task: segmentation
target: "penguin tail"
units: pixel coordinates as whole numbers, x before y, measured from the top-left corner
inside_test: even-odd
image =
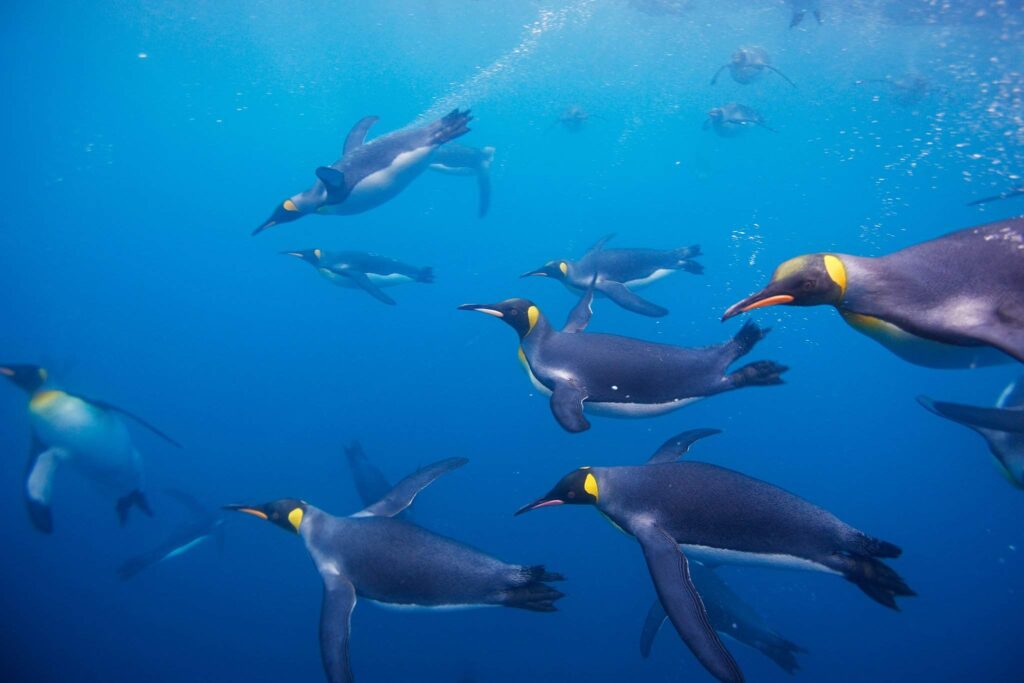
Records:
[[[840,569],[847,580],[853,583],[872,599],[882,605],[899,612],[895,597],[911,597],[917,595],[896,572],[887,565],[874,557],[859,555],[840,555]],[[886,543],[888,553],[896,547]]]
[[[765,386],[776,385],[785,383],[781,375],[789,369],[788,367],[772,361],[759,361],[744,366],[729,374],[727,378],[733,389],[751,386]]]
[[[132,507],[137,507],[147,516],[152,517],[153,513],[144,494],[139,490],[135,490],[117,500],[116,506],[116,510],[120,524],[124,526],[127,521],[129,512]]]
[[[416,281],[422,283],[434,283],[434,275],[432,267],[422,267],[416,277]]]
[[[556,601],[564,597],[563,593],[544,583],[565,580],[562,575],[548,571],[541,565],[520,568],[513,580],[513,585],[505,592],[502,602],[505,606],[540,612],[550,612],[557,611]]]
[[[737,359],[747,354],[762,340],[766,337],[772,328],[762,328],[752,321],[748,320],[728,344],[733,355],[732,360]]]
[[[704,266],[691,259],[701,255],[701,249],[699,245],[693,245],[686,247],[680,248],[673,251],[673,257],[679,261],[679,269],[694,274],[703,274],[704,270]]]
[[[797,654],[806,653],[806,649],[776,634],[772,633],[754,643],[755,647],[784,671],[791,675],[801,668],[797,659]]]
[[[462,112],[456,108],[451,112],[434,123],[432,127],[431,136],[431,142],[435,145],[440,145],[455,139],[469,132],[468,124],[472,119],[469,108]]]
[[[900,557],[902,553],[902,549],[894,544],[864,535],[862,535],[859,540],[865,554],[871,557],[882,558],[896,558]]]

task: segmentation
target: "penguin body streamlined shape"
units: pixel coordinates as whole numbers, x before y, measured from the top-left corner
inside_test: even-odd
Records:
[[[468,110],[461,112],[457,109],[442,118],[427,125],[398,130],[365,143],[365,138],[370,128],[378,119],[374,116],[366,117],[357,122],[348,135],[341,158],[329,166],[319,167],[316,171],[317,179],[310,188],[283,201],[268,219],[254,231],[254,235],[276,225],[283,224],[313,213],[343,215],[358,214],[374,208],[395,197],[430,165],[432,153],[440,146],[468,132],[467,124],[473,119]]]
[[[917,400],[930,412],[972,429],[984,438],[997,464],[1009,481],[1019,488],[1024,489],[1024,377],[1006,386],[993,408],[980,407],[936,401],[921,395]]]
[[[222,515],[213,513],[189,494],[176,490],[165,490],[164,493],[182,505],[190,516],[190,520],[161,543],[150,550],[135,556],[123,562],[118,571],[120,577],[124,580],[132,578],[148,568],[191,551],[209,539],[214,539],[220,548],[224,545],[223,524],[224,520]]]
[[[436,150],[431,160],[429,168],[434,171],[450,175],[467,176],[474,176],[477,180],[479,200],[478,216],[482,218],[488,213],[491,200],[490,168],[493,162],[495,152],[495,148],[490,146],[480,148],[476,148],[456,143],[447,143]]]
[[[731,77],[735,82],[746,85],[759,80],[766,70],[774,72],[784,79],[789,84],[795,88],[795,85],[785,74],[772,65],[769,56],[763,48],[756,46],[745,46],[739,48],[733,53],[729,62],[718,69],[711,81],[711,85],[715,85],[722,71],[728,69]]]
[[[495,605],[544,612],[556,611],[554,603],[564,595],[544,582],[561,580],[562,576],[547,572],[543,567],[508,564],[468,546],[394,517],[409,506],[417,494],[437,477],[466,463],[465,459],[453,458],[430,465],[403,479],[380,500],[350,517],[335,517],[300,500],[284,499],[258,506],[230,505],[225,508],[251,514],[301,536],[322,578],[325,587],[320,624],[320,647],[328,683],[350,683],[354,680],[349,663],[350,616],[358,598],[389,604],[433,608]]]
[[[381,289],[385,287],[390,287],[411,282],[433,283],[433,268],[413,266],[391,258],[368,253],[351,251],[331,252],[317,248],[281,253],[298,258],[315,268],[320,275],[337,286],[353,289],[361,289],[385,304],[392,305],[397,303]]]
[[[609,235],[596,242],[578,261],[558,260],[550,261],[540,268],[524,273],[522,277],[537,276],[548,277],[560,281],[571,291],[582,293],[592,286],[596,295],[607,297],[623,308],[642,315],[657,317],[666,315],[668,310],[638,296],[633,290],[651,283],[681,270],[694,274],[703,274],[703,267],[693,259],[701,254],[699,245],[669,250],[641,249],[605,249],[604,245],[615,236]]]
[[[959,231],[879,257],[859,257],[842,254],[821,253],[797,257],[778,266],[768,286],[728,308],[722,320],[759,308],[779,304],[799,306],[834,305],[848,324],[877,341],[908,362],[933,368],[966,368],[1024,360],[1024,218],[1013,218]]]
[[[702,348],[684,348],[613,335],[584,332],[590,319],[593,292],[591,288],[584,294],[561,331],[555,329],[533,303],[524,299],[511,299],[495,304],[464,304],[459,310],[474,310],[500,318],[517,332],[520,340],[519,356],[534,386],[550,396],[550,406],[556,420],[567,431],[580,432],[590,428],[583,411],[621,417],[646,417],[667,413],[707,396],[750,386],[781,384],[786,367],[770,361],[755,362],[728,373],[728,366],[747,353],[769,332],[752,325],[746,326],[729,342]]]
[[[914,594],[902,579],[878,558],[897,558],[902,550],[891,544],[868,536],[823,509],[770,484],[724,468],[699,462],[675,461],[694,439],[684,434],[669,440],[645,465],[618,467],[583,467],[565,476],[545,495],[517,511],[516,515],[540,508],[566,504],[592,504],[619,529],[636,538],[641,547],[660,602],[677,632],[700,662],[721,682],[740,683],[744,676],[718,636],[692,578],[688,557],[699,561],[814,570],[843,576],[880,604],[897,610],[895,598]]]
[[[760,126],[772,132],[778,132],[773,128],[768,126],[763,115],[754,108],[738,103],[727,103],[709,110],[708,117],[702,126],[706,131],[709,127],[718,135],[722,137],[735,137],[745,130],[754,125]]]
[[[44,368],[32,365],[11,364],[0,367],[0,375],[7,378],[29,395],[28,411],[32,435],[25,485],[26,503],[31,521],[40,532],[51,533],[53,528],[51,505],[55,473],[66,465],[82,474],[104,494],[116,499],[116,510],[120,523],[125,525],[131,507],[137,507],[144,513],[153,516],[143,492],[142,460],[121,417],[126,416],[144,426],[176,447],[181,447],[174,440],[139,417],[105,402],[73,395],[47,385],[48,374]]]

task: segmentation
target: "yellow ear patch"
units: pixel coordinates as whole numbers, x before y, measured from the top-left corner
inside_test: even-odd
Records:
[[[38,372],[39,374],[40,380],[44,382],[48,379],[48,372],[45,368],[40,368]]]
[[[529,327],[528,333],[532,331],[537,323],[539,319],[540,313],[539,309],[535,306],[529,306],[527,313],[528,317]]]
[[[588,473],[584,482],[584,490],[589,494],[593,496],[596,502],[599,497],[599,490],[596,478],[592,473]]]
[[[286,211],[295,212],[300,211],[296,205],[291,199],[288,199],[283,202],[283,207]]]
[[[318,260],[321,259],[322,251],[318,248],[313,250],[313,253]]]
[[[298,531],[304,515],[302,508],[294,508],[288,515],[288,519],[297,532]]]
[[[568,268],[567,263],[563,261],[559,263],[559,268],[563,275],[567,275]]]
[[[834,283],[838,285],[841,291],[840,296],[845,295],[847,280],[845,267],[841,260],[837,257],[829,254],[824,256],[824,263],[827,273]]]

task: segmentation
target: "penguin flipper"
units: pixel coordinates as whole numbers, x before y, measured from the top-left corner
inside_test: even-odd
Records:
[[[601,238],[588,249],[585,256],[602,250],[604,246],[616,236],[616,233],[609,233]]]
[[[355,517],[376,516],[393,517],[406,509],[420,492],[440,476],[448,472],[464,465],[469,461],[465,458],[450,458],[426,466],[409,475],[400,481],[380,500],[351,516]]]
[[[699,661],[711,674],[724,683],[743,683],[743,675],[732,656],[722,643],[710,622],[702,601],[691,578],[687,559],[672,536],[654,523],[637,524],[632,530],[640,544],[661,604],[680,636]]]
[[[594,294],[594,284],[596,280],[596,274],[589,287],[571,311],[561,332],[566,333],[576,333],[583,332],[587,327],[592,316],[592,305]]]
[[[664,622],[668,617],[660,601],[656,598],[649,609],[641,634],[640,647],[641,654],[643,658],[648,658],[655,638],[657,634]]]
[[[324,590],[319,631],[322,662],[329,683],[352,683],[354,679],[350,665],[349,647],[351,615],[357,600],[354,585],[345,578],[337,575],[324,576]]]
[[[326,204],[328,205],[341,203],[347,198],[351,190],[346,183],[345,174],[337,169],[329,166],[323,166],[316,169],[315,174],[325,187],[327,194]]]
[[[342,268],[328,268],[329,271],[336,274],[347,278],[375,298],[388,305],[396,305],[396,302],[376,285],[371,282],[365,273],[344,267]]]
[[[699,439],[721,433],[723,430],[705,428],[685,431],[667,440],[650,458],[646,464],[669,463],[677,460],[687,453],[692,445]]]
[[[27,510],[31,521],[36,529],[45,534],[52,533],[53,528],[50,504],[54,476],[63,450],[58,448],[47,448],[34,434],[26,470],[25,493]]]
[[[651,317],[661,317],[668,314],[668,310],[641,297],[630,290],[623,283],[605,280],[596,285],[596,289],[621,307],[632,312]]]
[[[996,407],[1001,408],[1015,408],[1024,407],[1024,376],[1008,385],[1004,390],[996,403]]]
[[[590,422],[584,417],[583,403],[587,397],[587,392],[571,380],[561,380],[556,383],[550,399],[551,410],[555,418],[564,429],[572,433],[578,433],[590,429]]]
[[[139,416],[115,405],[108,402],[79,395],[74,395],[74,397],[105,410],[116,412],[129,418],[153,433],[171,445],[177,448],[182,448],[181,444],[151,423]]]
[[[953,403],[934,401],[926,396],[919,396],[917,400],[928,410],[940,416],[972,428],[1005,432],[1024,434],[1024,411],[1020,410],[996,408],[987,408]]]
[[[780,70],[775,67],[771,65],[765,64],[764,67],[772,71],[781,77],[794,88],[796,87],[796,84],[787,76]]]
[[[348,134],[345,141],[342,156],[349,154],[355,149],[363,145],[369,130],[380,118],[376,116],[366,116],[358,121],[353,127]]]

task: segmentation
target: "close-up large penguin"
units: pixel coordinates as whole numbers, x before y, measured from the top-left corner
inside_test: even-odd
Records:
[[[334,252],[315,248],[281,253],[300,259],[314,268],[318,274],[339,287],[362,290],[385,304],[392,305],[397,303],[381,289],[412,282],[431,284],[434,280],[432,267],[419,267],[404,263],[399,260],[370,253],[351,251],[342,251]]]
[[[32,436],[24,489],[29,516],[34,526],[43,533],[52,533],[53,527],[51,507],[55,474],[65,465],[77,471],[95,485],[99,491],[115,500],[115,510],[122,526],[126,523],[130,509],[137,506],[145,515],[153,515],[143,491],[143,475],[142,460],[121,417],[126,416],[145,427],[175,447],[181,447],[174,440],[139,417],[105,402],[76,395],[51,387],[46,369],[34,365],[12,364],[0,366],[0,373],[29,395],[28,414]]]
[[[884,606],[898,610],[895,598],[915,594],[898,575],[878,558],[898,558],[901,548],[865,534],[826,511],[778,487],[731,470],[701,462],[673,461],[680,453],[671,445],[683,435],[669,441],[642,466],[584,467],[567,474],[547,494],[517,510],[516,515],[541,508],[565,504],[591,504],[617,527],[640,542],[660,603],[684,642],[707,670],[721,682],[737,683],[743,680],[742,672],[716,633],[689,570],[688,558],[715,564],[741,564],[818,571],[842,576]]]
[[[797,257],[779,265],[767,287],[727,308],[722,320],[759,308],[776,305],[808,306],[833,305],[850,326],[881,343],[907,362],[934,368],[968,368],[1024,360],[1024,218],[1012,218],[954,232],[880,257],[860,257],[837,253],[821,253]]]
[[[581,432],[591,427],[583,412],[630,418],[650,417],[670,412],[705,397],[736,389],[782,383],[781,375],[788,368],[772,361],[756,361],[729,373],[728,368],[733,362],[749,353],[768,331],[753,325],[745,325],[732,340],[716,345],[698,348],[685,348],[614,335],[584,332],[592,315],[593,288],[583,295],[561,330],[556,330],[532,301],[516,298],[492,304],[464,304],[458,309],[477,311],[499,318],[515,330],[520,339],[519,356],[534,386],[543,393],[550,395],[550,407],[555,418],[568,432]]]
[[[539,276],[552,278],[561,282],[571,291],[578,293],[584,292],[592,285],[597,296],[605,296],[624,309],[643,315],[657,317],[666,315],[668,310],[637,295],[633,290],[659,280],[680,270],[695,274],[703,274],[703,267],[694,259],[701,254],[699,245],[666,250],[632,248],[604,249],[605,244],[615,236],[610,234],[597,242],[578,261],[560,260],[550,261],[540,268],[524,273],[521,277]]]
[[[1012,484],[1024,490],[1024,377],[1006,386],[998,398],[994,407],[980,407],[932,400],[920,395],[917,400],[930,412],[974,430],[985,440],[1000,470]]]
[[[469,132],[467,125],[472,119],[469,111],[456,110],[427,125],[402,129],[365,142],[365,138],[371,126],[378,120],[376,116],[368,116],[357,122],[347,136],[341,158],[330,165],[316,168],[316,182],[307,190],[294,195],[283,201],[266,221],[254,230],[254,235],[274,226],[293,221],[313,213],[325,215],[352,215],[373,209],[396,196],[430,165],[432,153],[441,145]]]
[[[354,680],[350,665],[349,648],[351,614],[358,598],[386,604],[436,608],[491,605],[511,607],[540,612],[552,612],[563,594],[546,584],[564,578],[539,566],[508,564],[478,550],[395,517],[410,505],[419,492],[440,476],[469,462],[463,458],[452,458],[429,465],[403,479],[380,500],[349,517],[335,517],[303,501],[286,498],[261,505],[230,505],[225,508],[251,514],[301,536],[325,584],[320,624],[320,648],[328,683],[349,683]]]

